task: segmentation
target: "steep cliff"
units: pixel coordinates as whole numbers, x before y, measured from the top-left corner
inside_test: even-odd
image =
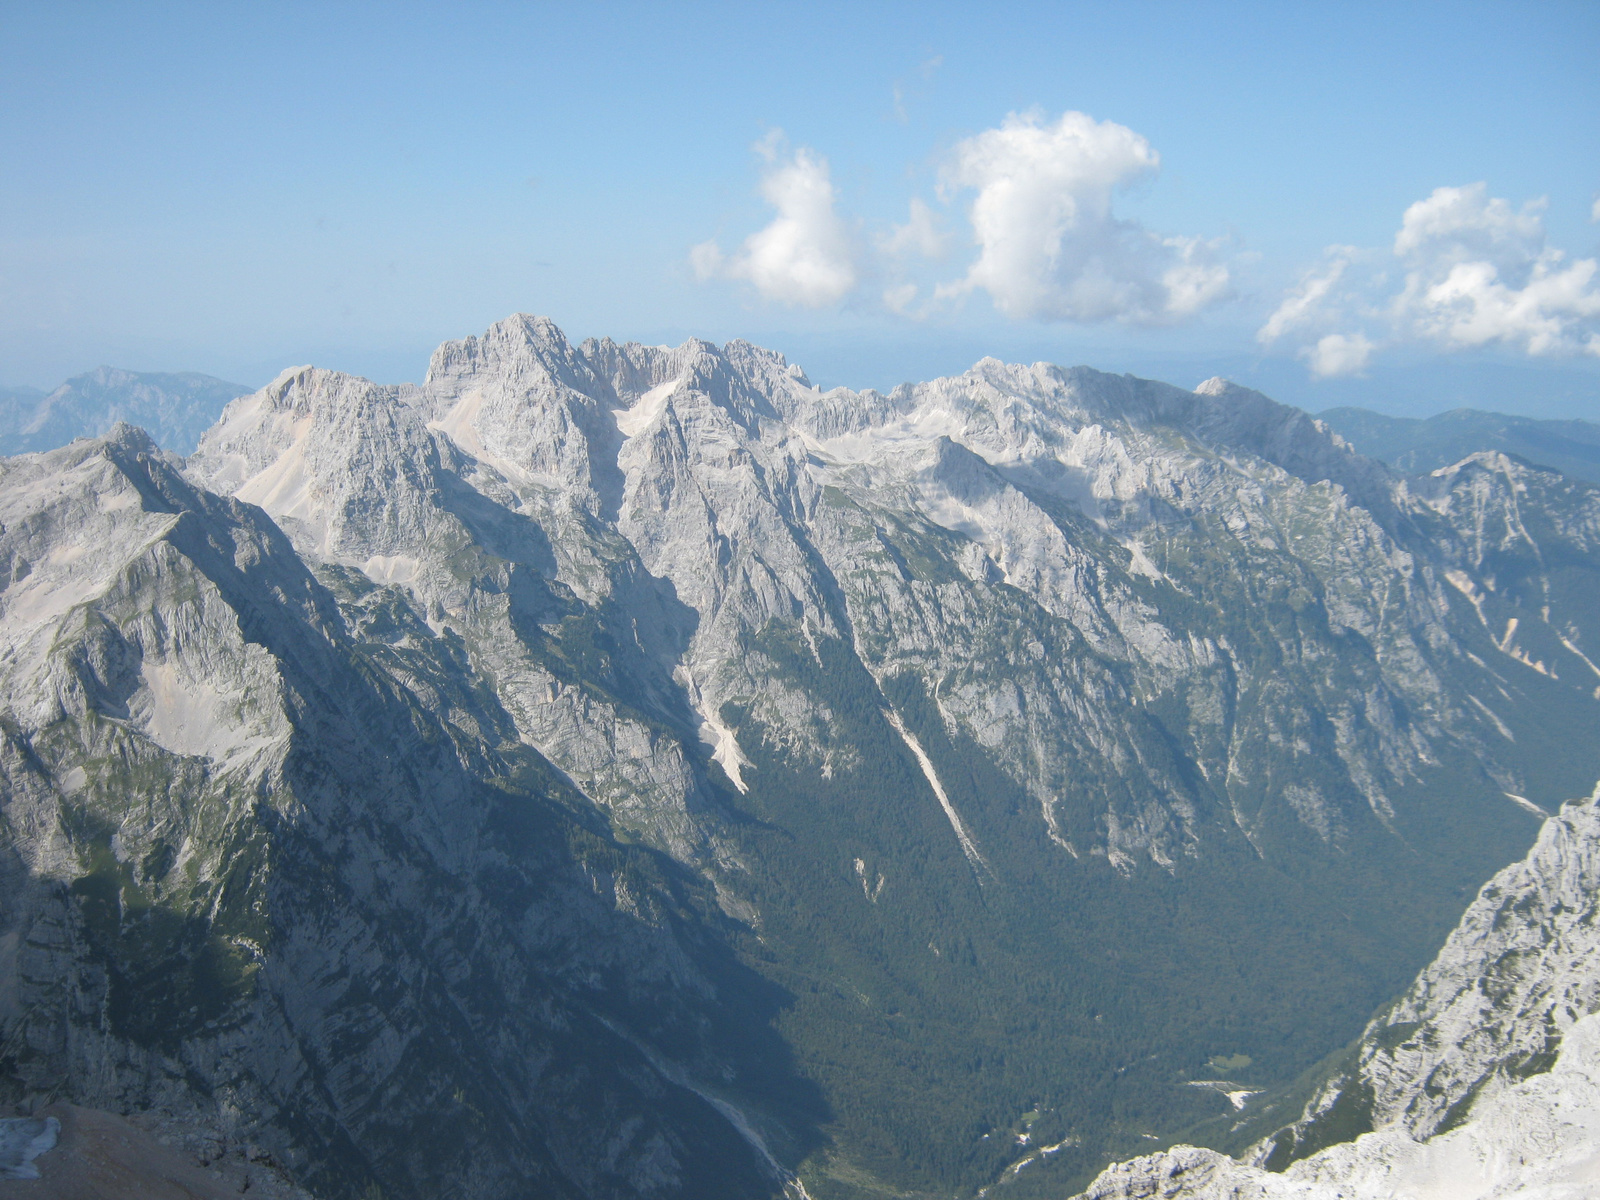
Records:
[[[115,1110],[163,1107],[267,1147],[314,1191],[334,1195],[515,1195],[766,1194],[782,1179],[712,1093],[760,1048],[761,992],[712,940],[716,912],[680,874],[612,839],[590,804],[517,737],[510,717],[467,668],[459,640],[436,635],[391,596],[342,580],[343,608],[260,509],[196,490],[142,434],[122,426],[108,439],[6,463],[0,482],[0,543],[11,574],[4,613],[6,713],[0,743],[5,794],[4,991],[9,1065],[17,1086]],[[781,1048],[772,1046],[756,1070],[781,1070]]]

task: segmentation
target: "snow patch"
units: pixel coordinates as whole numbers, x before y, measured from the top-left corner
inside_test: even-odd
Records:
[[[1243,1110],[1246,1106],[1250,1097],[1262,1094],[1262,1090],[1240,1088],[1232,1082],[1219,1080],[1196,1080],[1190,1082],[1189,1086],[1216,1091],[1229,1100],[1236,1111]]]
[[[1584,662],[1596,676],[1600,678],[1600,667],[1590,660],[1576,644],[1565,636],[1557,632],[1557,636],[1565,648]]]
[[[876,904],[886,884],[886,880],[881,873],[877,874],[875,880],[869,878],[869,873],[864,860],[858,857],[854,859],[855,872],[862,887],[865,898],[870,902]]]
[[[56,1146],[61,1126],[58,1119],[52,1116],[45,1118],[16,1118],[0,1120],[0,1179],[39,1179],[41,1174],[33,1160]]]
[[[612,410],[618,429],[626,439],[632,439],[653,424],[665,409],[668,401],[682,381],[675,379],[644,392],[630,408]]]
[[[876,463],[887,453],[915,448],[934,442],[942,435],[960,443],[965,432],[966,418],[946,407],[936,407],[921,410],[911,416],[890,421],[863,431],[819,439],[803,435],[807,446],[840,464],[855,463]]]
[[[1503,737],[1510,741],[1515,742],[1515,738],[1512,732],[1496,713],[1492,711],[1489,707],[1476,697],[1469,694],[1466,699],[1489,718]]]
[[[1464,572],[1458,569],[1452,569],[1445,572],[1445,579],[1472,604],[1484,629],[1490,629],[1483,609],[1483,599],[1471,578]]]
[[[1544,818],[1552,815],[1540,806],[1525,797],[1512,793],[1506,792],[1505,795],[1517,805],[1532,814],[1539,817]]]

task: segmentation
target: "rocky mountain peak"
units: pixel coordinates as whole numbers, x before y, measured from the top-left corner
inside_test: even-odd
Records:
[[[484,334],[444,343],[432,356],[425,386],[439,395],[455,395],[465,389],[469,380],[480,386],[491,379],[499,389],[519,395],[536,396],[564,392],[586,395],[594,391],[598,381],[586,360],[554,322],[545,317],[518,314],[490,327]]]

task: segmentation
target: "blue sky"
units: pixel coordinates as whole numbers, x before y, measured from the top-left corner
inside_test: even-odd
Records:
[[[959,370],[981,355],[1080,363],[1193,383],[1219,371],[1311,409],[1352,402],[1419,414],[1460,404],[1600,418],[1600,278],[1584,267],[1600,254],[1600,4],[1293,4],[938,5],[0,4],[0,384],[46,385],[103,362],[143,369],[197,369],[258,385],[289,363],[314,362],[389,380],[420,378],[432,347],[519,310],[548,313],[573,335],[656,341],[745,337],[787,352],[821,382],[879,386]]]

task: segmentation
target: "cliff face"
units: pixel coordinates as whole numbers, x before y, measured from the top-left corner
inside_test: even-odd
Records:
[[[1306,415],[1217,380],[1191,392],[1124,376],[983,361],[964,376],[877,393],[820,392],[779,356],[752,346],[570,344],[549,321],[520,316],[437,351],[424,386],[392,387],[305,367],[232,404],[184,463],[130,431],[1,465],[0,730],[4,738],[6,1052],[19,1087],[62,1078],[72,1100],[114,1109],[155,1104],[247,1128],[329,1194],[760,1195],[802,1180],[819,1199],[885,1188],[965,1193],[996,1180],[1031,1146],[1055,1147],[1030,1170],[1049,1188],[1230,1105],[1189,1082],[1214,1056],[1243,1058],[1269,1087],[1339,1046],[1428,959],[1480,881],[1527,848],[1544,805],[1593,775],[1600,690],[1600,494],[1495,454],[1411,481],[1359,456]]]
[[[616,845],[589,804],[545,761],[518,741],[509,715],[470,674],[462,647],[362,580],[336,599],[260,509],[198,491],[140,433],[124,428],[109,438],[6,464],[4,549],[12,565],[3,757],[7,835],[4,964],[10,1059],[25,1085],[105,1108],[185,1110],[268,1147],[319,1193],[410,1195],[636,1195],[774,1191],[780,1180],[712,1102],[673,1081],[674,1062],[715,1082],[738,1062],[720,1047],[748,1021],[721,1011],[741,982],[695,917],[692,887],[645,855]]]

